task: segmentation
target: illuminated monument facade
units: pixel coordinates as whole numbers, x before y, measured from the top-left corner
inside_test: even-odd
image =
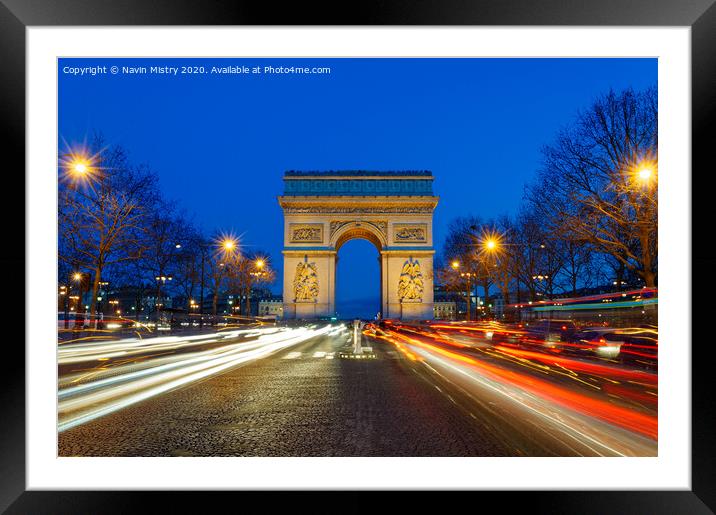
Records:
[[[284,214],[284,261],[283,314],[286,319],[307,319],[333,316],[336,310],[335,297],[337,252],[344,243],[355,238],[365,239],[374,244],[380,253],[382,317],[408,320],[433,319],[433,244],[432,221],[438,198],[433,195],[433,175],[426,171],[331,171],[327,172],[289,171],[284,174],[284,194],[278,198]]]

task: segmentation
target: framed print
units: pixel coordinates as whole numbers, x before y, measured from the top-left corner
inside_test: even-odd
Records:
[[[26,246],[8,245],[7,270],[26,269],[22,309],[14,292],[6,297],[9,327],[21,309],[26,323],[25,347],[9,345],[4,397],[2,507],[10,513],[69,513],[137,510],[149,498],[186,503],[185,489],[225,496],[256,490],[350,490],[359,506],[368,490],[469,491],[514,507],[515,500],[541,512],[710,513],[714,508],[714,445],[708,347],[698,337],[708,304],[690,279],[708,277],[711,254],[691,251],[696,227],[708,224],[708,186],[692,189],[692,169],[705,168],[713,112],[716,9],[709,2],[581,6],[503,2],[451,3],[405,9],[387,2],[361,8],[351,20],[331,12],[262,12],[254,5],[157,7],[129,1],[125,6],[6,1],[2,7],[6,146],[25,168]]]

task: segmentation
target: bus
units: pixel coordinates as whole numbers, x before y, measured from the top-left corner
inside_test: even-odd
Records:
[[[571,320],[578,326],[600,326],[619,327],[658,326],[658,295],[657,288],[645,288],[612,293],[512,304],[506,307],[513,310],[516,319],[522,322],[541,320],[562,319]]]

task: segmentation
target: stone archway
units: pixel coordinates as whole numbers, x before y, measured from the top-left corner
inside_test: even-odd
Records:
[[[432,194],[432,174],[428,172],[398,172],[340,171],[336,172],[286,172],[284,177],[285,191],[278,201],[284,212],[284,318],[308,319],[333,316],[335,309],[336,258],[338,249],[347,241],[356,238],[366,239],[374,244],[380,253],[381,275],[381,302],[383,318],[433,319],[433,266],[432,215],[439,198]]]
[[[355,296],[356,292],[348,293],[351,284],[360,283],[365,294],[369,291],[375,302],[364,305],[362,309],[372,308],[372,313],[363,315],[372,317],[384,310],[382,302],[383,291],[382,284],[382,264],[381,251],[386,245],[381,232],[366,222],[357,221],[347,223],[334,233],[331,243],[335,248],[336,252],[335,263],[336,271],[334,284],[335,310],[338,315],[344,315],[348,313],[341,309],[341,298]],[[371,263],[356,263],[355,259],[350,260],[346,263],[341,263],[342,259],[353,253],[358,246],[343,248],[345,244],[356,240],[362,240],[375,249],[376,253],[365,257]],[[377,281],[375,276],[376,264],[378,273]],[[340,281],[346,281],[343,285]],[[357,281],[353,281],[354,277]]]

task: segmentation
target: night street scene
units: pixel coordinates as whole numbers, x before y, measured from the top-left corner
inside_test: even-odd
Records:
[[[656,456],[658,449],[658,99],[656,59],[285,58],[64,58],[58,60],[57,430],[59,456],[455,457]]]

